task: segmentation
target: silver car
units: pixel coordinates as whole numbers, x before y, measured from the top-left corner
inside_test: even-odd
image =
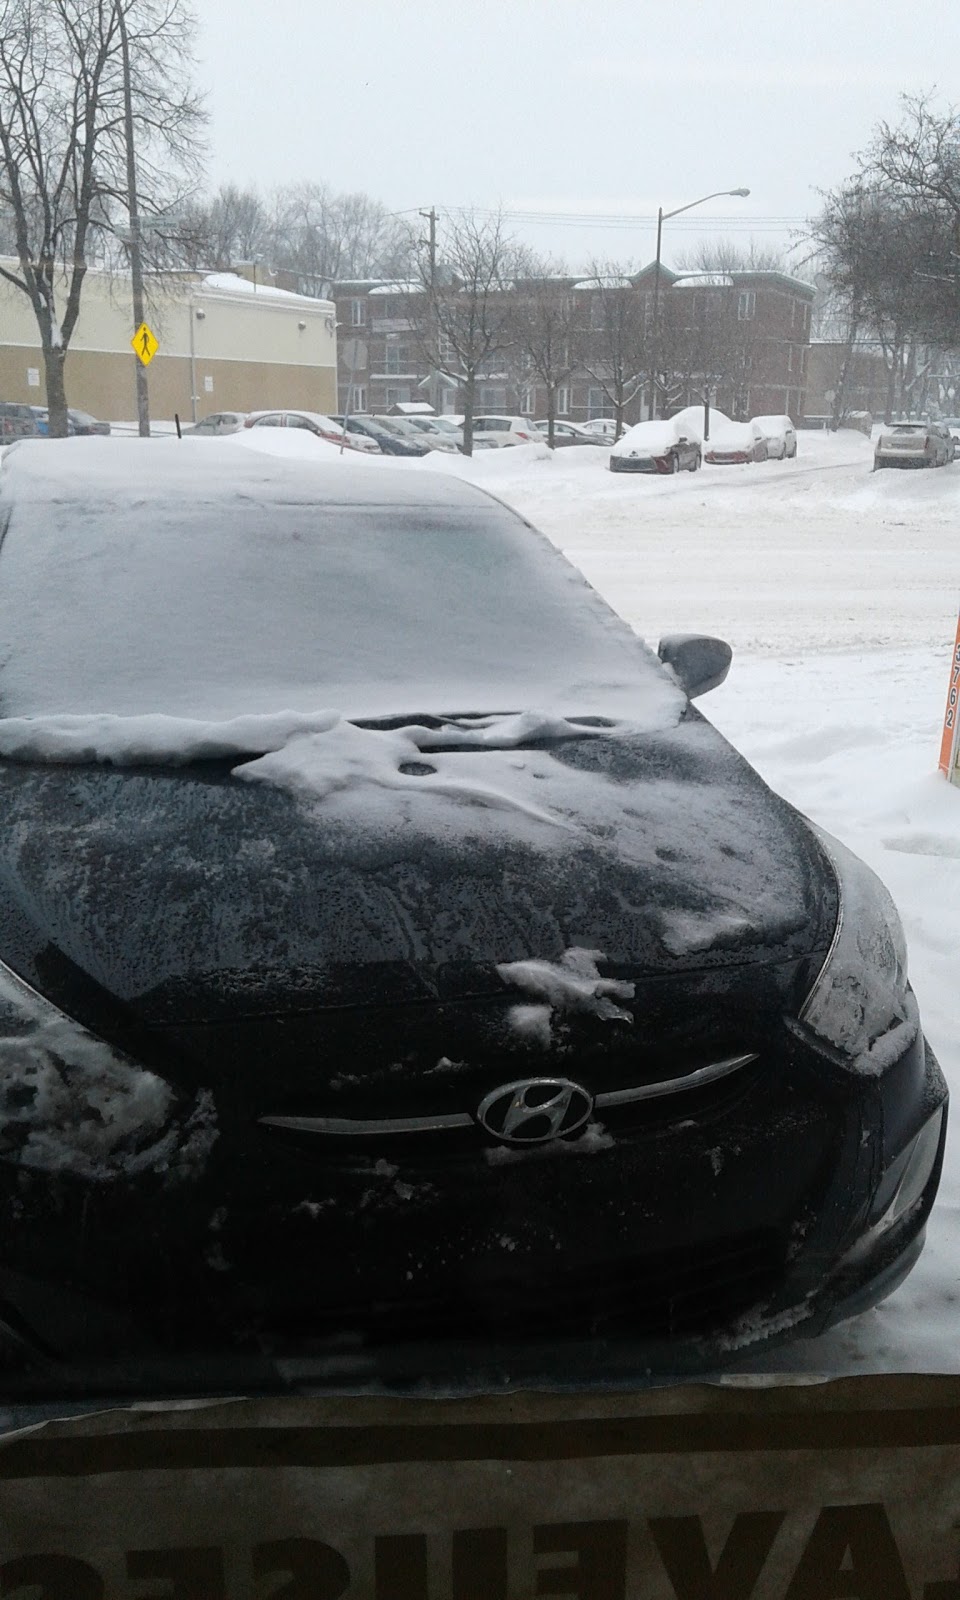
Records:
[[[930,467],[946,465],[954,459],[954,443],[949,428],[938,422],[903,421],[895,423],[881,432],[875,445],[874,470],[889,467]]]

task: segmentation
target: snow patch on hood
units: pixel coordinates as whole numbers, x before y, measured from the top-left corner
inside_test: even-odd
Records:
[[[499,964],[495,970],[505,983],[516,986],[546,1006],[515,1006],[510,1015],[511,1026],[520,1034],[550,1044],[549,1013],[555,1011],[562,1013],[589,1013],[606,1020],[633,1021],[631,1013],[614,1002],[633,999],[635,992],[634,982],[603,979],[598,970],[597,961],[605,959],[602,951],[573,947],[565,950],[558,963],[537,959]]]

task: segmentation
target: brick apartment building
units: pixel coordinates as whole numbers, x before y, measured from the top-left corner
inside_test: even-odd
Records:
[[[680,275],[661,265],[659,296],[660,355],[670,367],[671,379],[661,394],[660,409],[669,411],[699,398],[708,384],[714,403],[734,417],[786,412],[798,422],[804,415],[813,286],[775,270]],[[335,282],[331,291],[337,307],[339,407],[386,413],[393,405],[434,399],[438,411],[460,412],[457,380],[446,373],[432,380],[423,335],[426,301],[420,285],[380,280]],[[614,413],[609,393],[598,377],[603,325],[602,294],[596,283],[571,276],[550,281],[571,298],[582,363],[557,390],[557,415],[577,422]],[[541,417],[547,408],[544,386],[530,381],[507,352],[479,379],[476,398],[476,413],[503,412]],[[640,324],[652,330],[655,269],[651,264],[622,285],[635,297]],[[649,383],[641,384],[623,413],[628,425],[648,415]],[[507,292],[523,294],[523,285]]]

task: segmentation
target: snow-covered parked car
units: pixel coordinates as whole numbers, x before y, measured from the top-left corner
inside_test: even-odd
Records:
[[[920,421],[904,421],[895,423],[881,432],[875,444],[874,469],[890,467],[907,468],[936,467],[953,462],[955,451],[953,437],[948,426],[940,422]]]
[[[244,428],[288,428],[309,432],[329,443],[357,452],[379,456],[382,452],[378,440],[359,432],[347,431],[330,416],[306,410],[279,409],[249,412],[244,422]]]
[[[531,419],[522,416],[480,415],[473,418],[473,431],[474,445],[481,441],[499,448],[531,443],[545,443],[544,437]]]
[[[767,457],[766,439],[758,426],[750,422],[734,422],[726,421],[715,426],[711,421],[710,440],[704,445],[703,460],[713,465],[726,465],[765,461]]]
[[[608,441],[595,431],[588,431],[585,427],[572,423],[565,419],[555,419],[553,427],[553,448],[565,449],[571,447],[586,446],[605,448]],[[549,419],[541,419],[535,424],[545,441],[549,443]]]
[[[624,1382],[718,1367],[753,1346],[819,1330],[884,1298],[916,1262],[937,1185],[946,1126],[946,1086],[922,1034],[899,921],[887,891],[860,861],[775,794],[690,702],[724,680],[732,653],[721,640],[686,634],[649,650],[545,537],[501,502],[454,476],[334,458],[275,460],[226,440],[191,449],[170,440],[15,443],[0,473],[0,807],[0,1339],[4,1399],[294,1387],[402,1388]]]
[[[612,472],[630,472],[668,474],[683,470],[696,471],[701,464],[701,448],[699,436],[675,418],[670,420],[651,420],[640,423],[629,429],[614,446],[610,455],[609,467]]]
[[[705,435],[705,407],[701,402],[686,407],[672,416],[671,420],[703,443]],[[712,436],[713,430],[729,423],[731,419],[722,411],[710,405],[707,414],[707,425]]]
[[[793,459],[797,453],[797,438],[795,426],[791,418],[787,414],[761,415],[751,419],[751,426],[760,431],[765,442],[767,459]]]
[[[584,432],[597,434],[605,441],[614,442],[616,438],[616,424],[615,419],[607,417],[590,418],[580,425]]]

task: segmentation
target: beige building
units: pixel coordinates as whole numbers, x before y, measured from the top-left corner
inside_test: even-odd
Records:
[[[160,344],[148,371],[151,418],[167,420],[178,414],[184,423],[220,410],[246,410],[289,406],[326,412],[336,409],[336,317],[334,304],[253,282],[235,273],[180,273],[147,283],[147,321]],[[84,283],[80,315],[68,351],[65,373],[68,404],[110,421],[126,421],[136,418],[135,357],[129,344],[133,333],[129,276],[90,270]],[[45,405],[44,374],[37,325],[27,296],[0,278],[0,400]]]

